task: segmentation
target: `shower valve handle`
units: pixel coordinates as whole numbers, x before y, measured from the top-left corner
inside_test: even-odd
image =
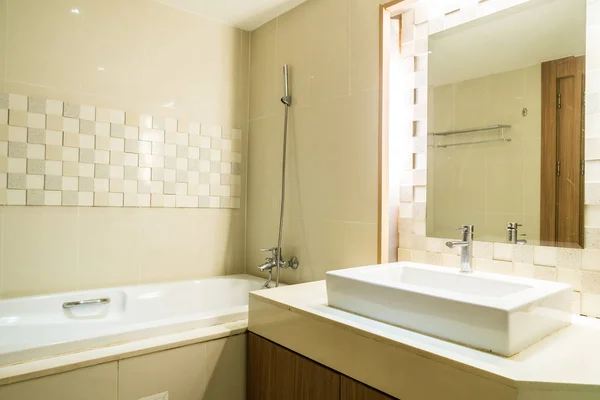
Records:
[[[262,247],[261,252],[269,252],[272,254],[272,258],[274,261],[277,257],[277,252],[278,248],[276,247],[272,247],[274,248],[263,248]],[[280,258],[281,260],[281,255]]]

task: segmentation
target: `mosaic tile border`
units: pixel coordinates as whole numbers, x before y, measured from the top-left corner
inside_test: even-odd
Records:
[[[402,179],[399,197],[399,218],[398,222],[399,238],[398,259],[454,267],[459,267],[458,251],[444,247],[444,242],[449,239],[426,237],[427,143],[427,85],[428,39],[430,35],[520,4],[526,0],[490,0],[451,2],[431,0],[430,7],[425,3],[402,13],[402,36],[401,73],[411,77],[404,89],[412,101],[400,128],[390,134],[399,135],[405,146],[399,149],[406,161],[401,170]],[[586,97],[586,148],[585,249],[574,249],[500,243],[476,242],[474,250],[474,266],[477,270],[565,282],[571,284],[574,290],[573,311],[587,316],[600,317],[600,194],[600,110],[600,48],[595,45],[597,36],[600,31],[600,0],[587,0]]]
[[[225,208],[240,208],[242,147],[242,131],[171,118],[141,114],[9,93],[0,93],[0,205],[61,206]]]

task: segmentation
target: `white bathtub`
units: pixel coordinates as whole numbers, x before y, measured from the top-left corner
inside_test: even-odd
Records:
[[[265,280],[245,275],[236,275],[198,280],[159,284],[132,286],[62,293],[50,295],[20,298],[0,301],[0,366],[42,358],[166,334],[204,327],[247,318],[248,308],[248,293],[261,287]],[[64,303],[91,299],[110,299],[110,303],[83,305],[63,309]]]

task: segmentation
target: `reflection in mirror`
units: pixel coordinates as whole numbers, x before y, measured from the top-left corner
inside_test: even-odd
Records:
[[[427,228],[427,236],[447,238],[456,236],[455,228],[467,224],[475,225],[475,240],[578,247],[583,246],[584,130],[583,100],[585,64],[585,0],[532,0],[521,5],[436,34],[429,37]]]

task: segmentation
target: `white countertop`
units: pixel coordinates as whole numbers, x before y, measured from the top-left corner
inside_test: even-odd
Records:
[[[579,316],[573,316],[572,325],[552,334],[513,357],[507,358],[473,349],[359,316],[327,306],[326,281],[319,281],[258,292],[252,292],[251,296],[255,296],[276,306],[352,330],[358,334],[392,346],[397,346],[435,360],[514,387],[553,390],[567,389],[577,384],[578,390],[593,391],[600,391],[600,320]]]

